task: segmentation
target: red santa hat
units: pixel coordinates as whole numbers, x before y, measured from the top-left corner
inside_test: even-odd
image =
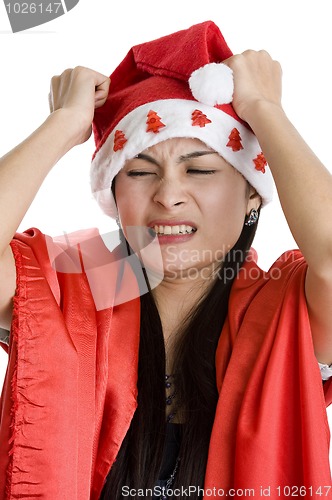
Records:
[[[133,47],[111,76],[110,90],[106,103],[95,111],[93,127],[96,147],[91,166],[91,188],[100,206],[108,215],[115,216],[117,212],[110,187],[114,178],[127,160],[133,158],[143,150],[167,139],[176,137],[197,138],[217,152],[246,178],[261,196],[263,205],[271,201],[273,189],[272,175],[255,136],[247,124],[237,116],[231,104],[234,84],[232,70],[221,62],[233,55],[218,28],[211,20],[155,40]]]

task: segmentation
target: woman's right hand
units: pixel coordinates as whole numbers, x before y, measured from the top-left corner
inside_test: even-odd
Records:
[[[87,141],[91,135],[92,129],[92,124],[95,108],[101,107],[107,99],[110,82],[110,78],[87,67],[78,66],[73,69],[66,69],[60,76],[53,76],[50,87],[49,100],[50,112],[52,113],[60,109],[64,109],[69,111],[69,117],[72,117],[76,128],[75,135],[77,134],[77,145]]]
[[[0,327],[10,330],[14,295],[16,287],[16,269],[10,243],[29,207],[45,178],[54,165],[73,147],[86,141],[91,136],[91,127],[95,108],[102,106],[107,98],[110,81],[106,76],[87,68],[81,67],[65,70],[60,76],[52,77],[49,101],[51,114],[29,137],[0,159]]]

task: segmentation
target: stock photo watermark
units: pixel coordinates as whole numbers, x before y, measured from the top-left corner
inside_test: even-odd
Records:
[[[6,10],[12,31],[14,33],[20,32],[49,22],[65,14],[76,6],[79,2],[79,0],[57,0],[59,1],[49,0],[26,1],[18,0],[4,0]]]
[[[185,498],[199,495],[200,498],[219,498],[223,497],[240,498],[238,497],[249,498],[258,497],[262,498],[266,497],[277,498],[300,497],[330,497],[332,493],[332,485],[318,486],[301,486],[295,485],[291,486],[287,485],[279,486],[261,486],[257,488],[234,488],[226,489],[214,487],[210,488],[203,488],[192,485],[192,486],[169,489],[157,486],[152,489],[133,489],[126,486],[122,487],[122,493],[123,497],[134,497],[151,498],[165,496],[172,498]]]
[[[261,270],[256,264],[256,252],[245,253],[241,250],[230,251],[226,247],[213,252],[209,249],[200,250],[180,248],[176,245],[163,246],[159,244],[158,237],[152,237],[145,227],[135,226],[126,228],[126,235],[131,245],[121,236],[118,230],[101,235],[97,231],[92,235],[81,237],[80,232],[76,233],[64,234],[55,238],[45,237],[49,256],[53,269],[60,273],[73,274],[85,274],[94,299],[97,311],[110,307],[138,298],[156,287],[165,279],[184,279],[196,282],[209,281],[218,279],[226,283],[235,279],[250,280],[278,280],[283,276],[280,266],[275,266],[267,272]]]

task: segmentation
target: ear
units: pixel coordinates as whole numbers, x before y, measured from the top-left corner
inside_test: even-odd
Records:
[[[246,214],[249,215],[251,210],[254,209],[258,210],[262,203],[262,201],[261,197],[254,188],[250,185],[249,186],[249,192],[247,206]]]

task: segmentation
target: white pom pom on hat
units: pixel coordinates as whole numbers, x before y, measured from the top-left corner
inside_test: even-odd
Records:
[[[232,102],[234,88],[233,71],[225,63],[209,63],[194,71],[190,77],[188,82],[192,93],[196,100],[210,106],[226,104]]]

